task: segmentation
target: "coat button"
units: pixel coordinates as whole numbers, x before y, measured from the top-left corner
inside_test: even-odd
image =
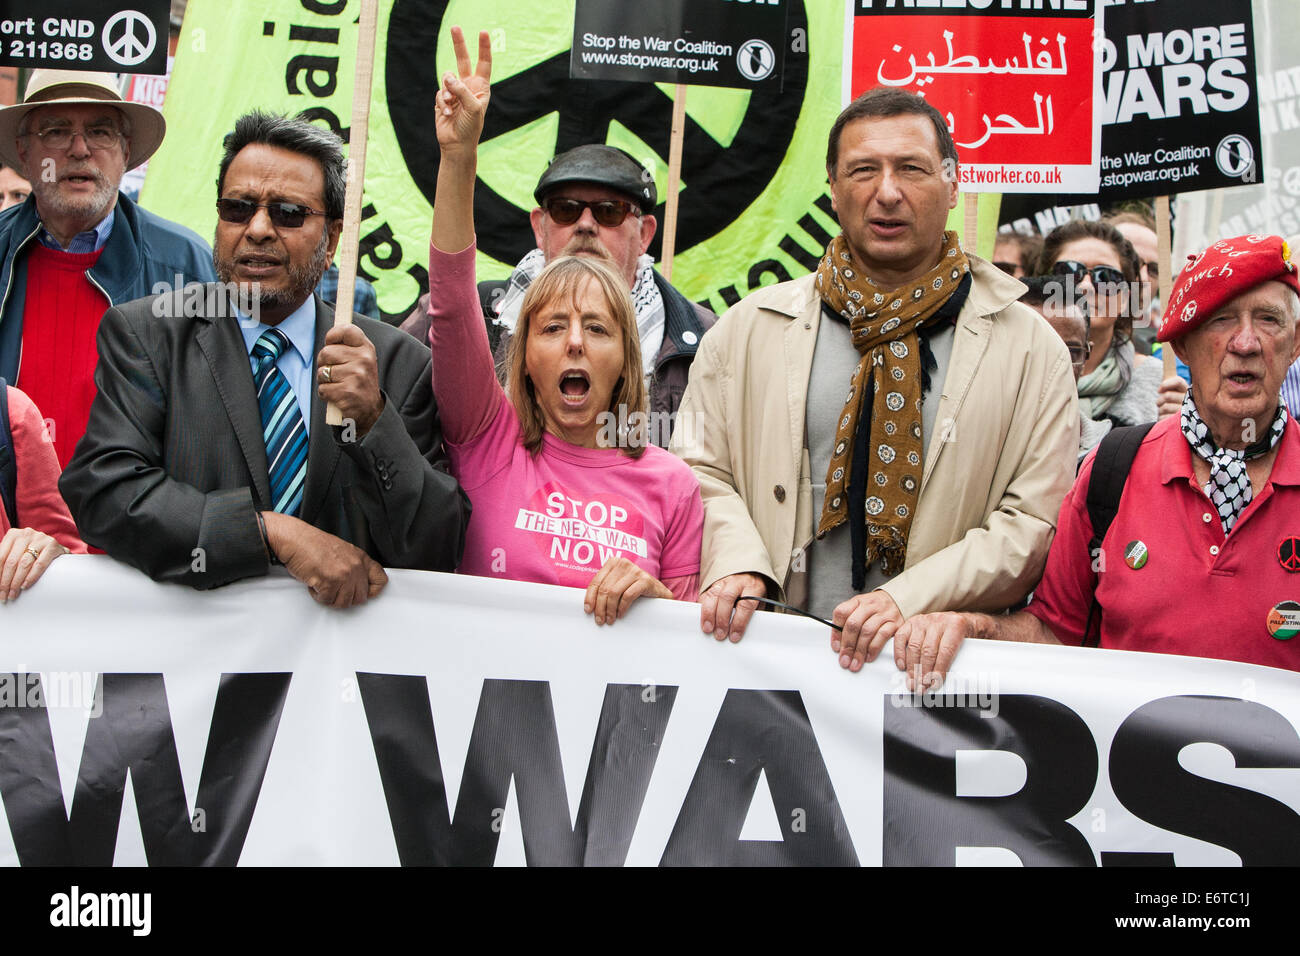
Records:
[[[774,495],[778,503],[784,503],[786,496],[785,488],[779,484],[774,487]]]

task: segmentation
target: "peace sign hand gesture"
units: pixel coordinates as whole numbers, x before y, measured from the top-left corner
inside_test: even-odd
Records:
[[[471,72],[469,55],[463,31],[459,26],[452,26],[451,31],[458,76],[449,71],[444,74],[442,89],[436,94],[435,113],[436,134],[443,157],[458,152],[475,152],[483,128],[486,109],[490,95],[491,49],[489,34],[485,31],[479,33],[479,55],[477,67]]]

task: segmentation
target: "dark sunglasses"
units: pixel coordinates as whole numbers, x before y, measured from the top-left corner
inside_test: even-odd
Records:
[[[1079,262],[1071,260],[1062,260],[1055,263],[1052,268],[1052,275],[1072,276],[1076,282],[1082,282],[1084,278],[1090,276],[1094,287],[1099,289],[1104,286],[1115,286],[1125,282],[1124,274],[1120,270],[1107,266],[1098,266],[1090,268]]]
[[[216,203],[220,219],[225,222],[239,224],[249,223],[259,208],[266,209],[273,225],[279,228],[299,228],[304,224],[306,217],[326,214],[303,205],[288,202],[258,203],[243,199],[221,198]]]
[[[591,202],[567,198],[549,198],[542,205],[552,220],[559,225],[567,226],[577,222],[585,209],[591,209],[594,218],[599,225],[607,227],[616,227],[622,225],[628,215],[641,216],[639,207],[630,202],[618,200],[604,200]]]

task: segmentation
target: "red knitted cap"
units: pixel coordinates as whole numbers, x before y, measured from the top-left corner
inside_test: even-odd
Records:
[[[1226,302],[1264,282],[1274,280],[1281,282],[1300,294],[1300,281],[1295,264],[1290,261],[1290,251],[1285,241],[1277,236],[1246,235],[1218,241],[1199,254],[1189,255],[1187,264],[1178,276],[1163,315],[1157,341],[1166,342],[1187,334],[1208,319]]]

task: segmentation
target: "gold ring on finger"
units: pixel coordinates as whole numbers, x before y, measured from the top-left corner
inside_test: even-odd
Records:
[[[323,367],[323,375],[326,383],[332,383],[332,366],[327,365]]]
[[[39,550],[33,547],[29,547],[26,549],[26,553],[32,556],[33,560],[38,559],[40,554]]]

